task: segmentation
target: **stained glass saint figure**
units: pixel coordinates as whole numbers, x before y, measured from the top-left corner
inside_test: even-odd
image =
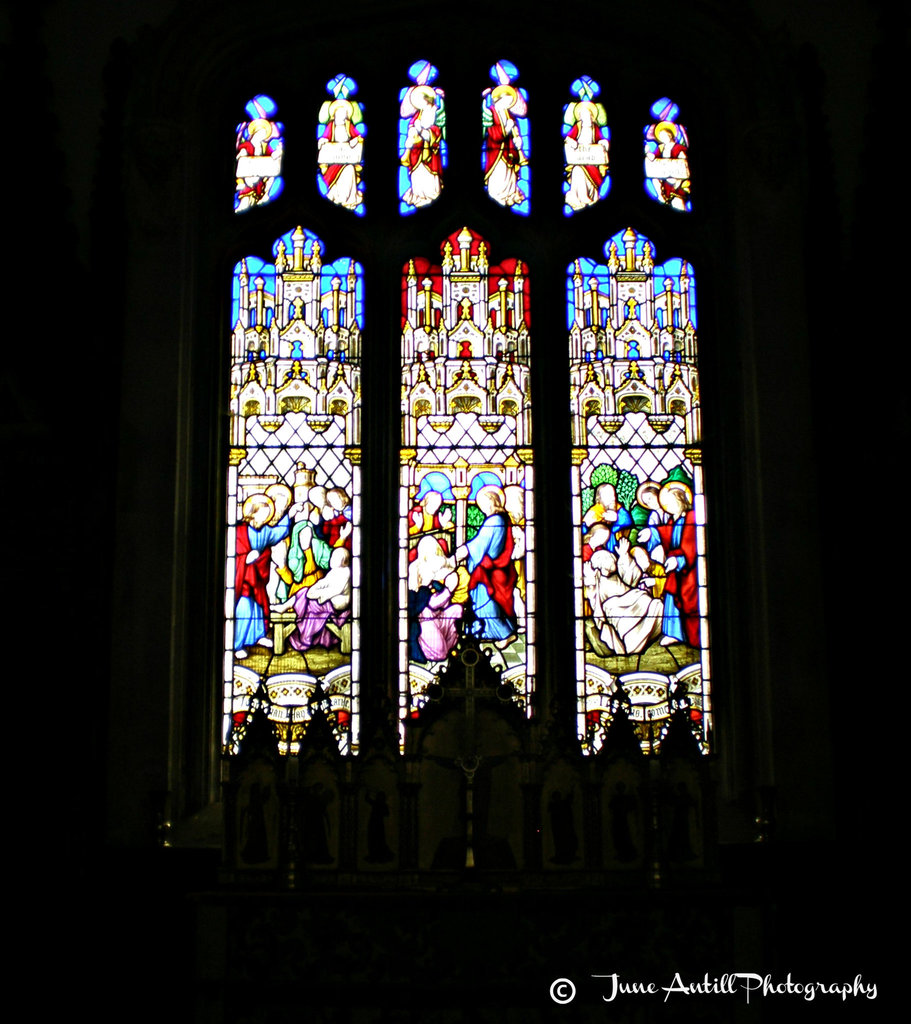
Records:
[[[414,84],[400,92],[399,148],[400,158],[399,183],[400,211],[403,215],[413,213],[417,208],[428,205],[439,197],[443,184],[443,172],[447,163],[447,151],[445,137],[444,90],[431,86],[439,71],[429,62],[422,60],[409,67],[409,76]]]
[[[281,173],[284,142],[282,125],[273,119],[278,107],[267,95],[257,95],[245,107],[249,119],[238,125],[236,132],[236,179],[234,203],[234,210],[239,213],[256,206],[268,204],[279,196],[283,188]]]
[[[681,211],[691,211],[691,187],[688,157],[688,138],[684,126],[678,123],[679,108],[674,102],[665,97],[652,104],[651,111],[654,121],[645,127],[645,187],[648,194],[661,203]]]
[[[317,134],[318,166],[317,184],[321,194],[331,201],[359,215],[365,214],[363,176],[363,153],[366,131],[362,104],[350,98],[357,90],[356,81],[340,73],[327,83],[327,90],[334,98],[325,101],[320,108]]]
[[[696,334],[695,282],[691,265],[678,258],[657,266],[650,241],[630,228],[607,241],[605,263],[582,257],[569,266],[567,284],[573,450],[572,462],[578,735],[586,754],[599,751],[613,716],[621,706],[633,723],[645,753],[657,751],[674,709],[686,709],[698,743],[706,750],[711,742],[710,666],[708,644],[705,519]]]
[[[610,188],[608,149],[609,145],[609,132],[604,105],[593,101],[600,91],[598,83],[586,75],[572,82],[571,91],[578,98],[565,106],[563,130],[565,163],[564,200],[564,212],[569,215],[593,205],[606,196]]]
[[[491,79],[496,83],[494,87],[485,89],[482,95],[482,120],[484,136],[482,159],[485,186],[489,196],[501,205],[526,215],[530,212],[530,132],[527,111],[527,91],[513,84],[518,76],[518,69],[510,61],[500,60],[490,70]]]

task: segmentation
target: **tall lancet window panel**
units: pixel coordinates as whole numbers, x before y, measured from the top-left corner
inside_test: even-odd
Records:
[[[708,751],[711,741],[710,679],[704,490],[702,469],[695,282],[692,266],[679,258],[658,265],[650,241],[630,227],[605,245],[606,263],[582,257],[568,267],[567,298],[570,357],[576,654],[579,740],[586,753],[600,750],[612,718],[621,707],[633,722],[645,753],[657,752],[673,711],[684,708],[702,750]]]
[[[270,97],[260,94],[251,99],[245,108],[248,119],[237,126],[235,149],[235,185],[234,210],[238,213],[270,203],[282,193],[284,181],[281,174],[284,146],[284,128],[275,118],[278,106]]]
[[[490,198],[499,204],[523,215],[530,213],[530,132],[527,91],[516,84],[519,72],[515,64],[502,59],[490,68],[490,76],[495,85],[484,90],[482,96],[482,123],[483,131],[482,162],[485,187]]]
[[[670,99],[666,97],[655,102],[651,108],[652,121],[644,128],[645,144],[645,190],[653,199],[676,210],[687,212],[692,211],[690,171],[688,153],[689,143],[686,129],[679,121],[679,107]]]
[[[230,380],[230,444],[228,459],[224,672],[224,744],[228,752],[236,752],[254,705],[268,702],[282,753],[297,753],[315,713],[325,716],[343,752],[356,752],[358,743],[360,516],[360,372],[363,278],[361,265],[344,256],[328,262],[322,241],[299,226],[276,241],[271,262],[249,255],[234,270]]]
[[[514,257],[492,265],[487,242],[467,227],[445,239],[440,265],[417,256],[403,270],[402,311],[402,443],[401,453],[399,588],[400,709],[403,723],[416,718],[444,681],[447,662],[456,653],[475,665],[482,658],[499,674],[501,699],[517,701],[530,715],[535,669],[534,485],[531,443],[529,304],[527,267]]]
[[[362,104],[352,97],[357,91],[357,83],[345,74],[338,74],[326,84],[326,90],[333,97],[323,102],[320,109],[317,130],[317,159],[318,163],[317,184],[320,194],[330,201],[347,209],[360,216],[366,212],[363,180],[365,136],[367,132]]]
[[[570,87],[575,99],[564,107],[563,133],[565,166],[564,197],[564,213],[568,216],[592,206],[607,196],[610,188],[609,163],[609,131],[605,106],[594,99],[600,92],[600,84],[585,74],[574,81]]]
[[[400,92],[399,145],[400,166],[399,171],[400,214],[407,215],[432,203],[439,197],[443,186],[443,172],[447,165],[446,120],[443,89],[433,85],[438,75],[437,67],[424,60],[419,60],[409,68],[409,76],[413,84]]]

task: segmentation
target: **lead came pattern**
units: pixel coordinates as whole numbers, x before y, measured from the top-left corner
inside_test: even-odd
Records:
[[[431,687],[462,636],[477,639],[521,705],[529,711],[535,671],[534,514],[529,377],[530,348],[528,276],[523,262],[512,258],[491,266],[486,241],[466,227],[444,241],[440,266],[418,257],[409,261],[403,272],[402,395],[399,592],[400,702],[401,721],[418,716]]]
[[[572,429],[576,647],[579,741],[586,754],[599,751],[613,717],[621,707],[632,718],[645,753],[657,752],[674,709],[685,710],[703,750],[709,748],[711,723],[703,485],[694,274],[691,266],[678,258],[657,266],[650,241],[630,228],[607,241],[605,264],[581,257],[569,267],[567,281]]]
[[[360,364],[363,287],[361,266],[347,257],[323,263],[324,244],[314,234],[300,227],[276,240],[272,264],[251,256],[237,263],[234,278],[231,378],[231,446],[228,460],[224,722],[224,745],[235,753],[262,687],[269,702],[282,753],[296,753],[317,707],[325,714],[343,753],[358,750],[360,522]]]

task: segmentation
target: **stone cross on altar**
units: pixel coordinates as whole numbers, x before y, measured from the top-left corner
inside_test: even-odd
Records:
[[[465,868],[475,867],[474,842],[474,778],[484,759],[478,752],[476,705],[478,699],[498,699],[505,702],[514,696],[514,689],[508,684],[503,684],[488,663],[484,665],[476,641],[465,637],[462,649],[448,667],[442,682],[435,684],[431,699],[438,702],[444,698],[461,699],[464,703],[466,730],[463,743],[463,752],[449,762],[451,766],[459,768],[465,776],[465,841],[466,847]],[[488,673],[497,678],[494,685],[485,685],[483,680],[478,681],[479,668],[481,675]],[[451,684],[444,681],[458,672],[457,665],[461,666],[463,678],[459,683]]]

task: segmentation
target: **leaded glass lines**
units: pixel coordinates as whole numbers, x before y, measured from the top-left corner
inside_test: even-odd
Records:
[[[316,236],[300,227],[276,240],[271,263],[252,256],[240,261],[234,273],[230,448],[228,455],[224,733],[225,749],[236,752],[254,703],[267,701],[283,753],[296,753],[317,707],[329,722],[342,752],[355,752],[358,744],[360,522],[360,365],[363,286],[361,265],[347,258],[323,262],[324,245]]]
[[[685,709],[704,750],[710,742],[710,689],[705,551],[705,517],[696,336],[695,282],[691,265],[677,258],[656,266],[651,242],[630,228],[608,240],[605,264],[581,257],[568,268],[567,283],[572,431],[572,490],[574,533],[577,707],[579,740],[585,753],[597,753],[612,719],[621,707],[633,721],[645,753],[656,752],[675,708]]]
[[[418,717],[453,653],[472,644],[500,675],[506,693],[529,711],[535,668],[534,492],[529,389],[529,303],[527,271],[522,261],[510,258],[491,266],[486,241],[466,227],[445,240],[439,266],[416,256],[403,269],[402,314],[402,444],[400,455],[399,589],[400,711],[403,724]]]

